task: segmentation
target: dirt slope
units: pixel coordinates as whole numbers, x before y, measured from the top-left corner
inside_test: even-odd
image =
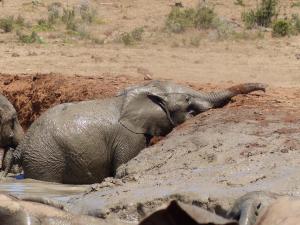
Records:
[[[123,176],[122,180],[109,178],[104,183],[92,186],[85,194],[72,199],[67,205],[66,209],[76,213],[81,212],[104,218],[116,218],[129,222],[136,222],[148,212],[172,199],[195,205],[222,213],[222,208],[228,209],[235,199],[248,192],[258,190],[265,190],[279,193],[299,196],[300,176],[299,178],[300,162],[299,152],[300,146],[299,136],[300,130],[300,114],[299,89],[288,89],[283,91],[289,92],[289,96],[282,96],[282,90],[271,89],[265,94],[254,94],[237,98],[236,102],[222,109],[217,109],[201,114],[174,130],[167,138],[156,145],[143,150],[138,156],[119,169],[119,175]],[[289,99],[294,99],[292,103]]]

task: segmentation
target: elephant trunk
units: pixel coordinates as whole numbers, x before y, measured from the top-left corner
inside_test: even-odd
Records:
[[[204,100],[208,101],[211,105],[211,108],[216,108],[221,107],[227,104],[231,99],[233,97],[240,94],[246,94],[251,93],[251,92],[260,90],[265,92],[267,85],[260,83],[246,83],[242,84],[236,85],[222,91],[216,92],[212,92],[205,94],[200,94]]]
[[[13,148],[18,147],[16,146],[20,143],[24,136],[24,132],[23,129],[19,123],[17,121],[16,125],[15,123],[14,134],[12,142],[13,146],[12,146]]]

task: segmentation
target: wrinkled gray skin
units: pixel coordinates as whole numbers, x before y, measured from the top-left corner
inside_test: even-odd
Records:
[[[12,104],[7,100],[7,98],[0,94],[0,168],[1,170],[5,169],[4,176],[8,171],[11,166],[10,164],[12,156],[14,149],[19,144],[22,139],[24,135],[23,129],[22,128],[18,120],[16,111]]]
[[[234,219],[239,221],[239,225],[254,225],[256,222],[259,215],[273,202],[277,199],[280,195],[274,193],[261,191],[254,191],[256,192],[251,192],[246,194],[237,200],[236,201],[233,207],[229,213],[228,211],[228,218]]]
[[[191,89],[169,82],[156,81],[143,85],[127,89],[115,97],[103,100],[86,101],[62,104],[54,107],[45,112],[40,118],[35,121],[29,129],[24,139],[15,152],[15,160],[21,162],[24,170],[25,177],[41,180],[62,183],[81,184],[101,182],[106,177],[115,175],[117,168],[137,155],[142,149],[146,147],[153,136],[163,136],[167,134],[177,125],[182,123],[189,118],[214,107],[219,107],[229,102],[232,97],[238,94],[244,94],[258,90],[265,90],[265,86],[261,84],[247,84],[236,86],[220,92],[204,93],[197,92]]]

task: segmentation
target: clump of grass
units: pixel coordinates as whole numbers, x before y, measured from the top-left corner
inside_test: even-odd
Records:
[[[273,25],[273,30],[272,32],[273,36],[277,37],[281,37],[286,36],[291,34],[292,30],[292,25],[290,21],[288,20],[283,19],[279,19],[275,21]]]
[[[175,33],[179,33],[184,31],[188,28],[208,29],[213,27],[214,25],[214,20],[216,17],[216,15],[213,8],[206,6],[199,6],[201,7],[193,8],[185,8],[173,7],[167,18],[166,24],[166,28],[170,31]]]
[[[13,31],[14,27],[14,17],[12,16],[7,17],[2,19],[0,19],[0,27],[4,32],[8,33]]]
[[[93,23],[95,21],[96,17],[96,10],[92,10],[89,6],[88,2],[84,2],[80,4],[79,10],[81,18],[83,21],[89,23]]]
[[[34,31],[32,31],[29,35],[21,33],[22,32],[17,32],[17,35],[20,41],[23,43],[29,44],[36,43],[42,44],[43,42],[42,38]]]
[[[50,31],[54,29],[53,24],[48,21],[44,19],[40,19],[39,18],[38,23],[34,28],[33,27],[34,31],[38,32],[45,31]]]
[[[130,32],[126,32],[121,35],[121,38],[120,38],[124,45],[132,45],[142,40],[142,37],[144,32],[144,28],[142,27],[138,28],[137,28]]]
[[[294,7],[300,7],[300,1],[295,1],[297,2],[293,2],[291,5],[292,9]]]
[[[243,0],[235,0],[234,3],[235,5],[244,6],[245,6],[245,4]]]
[[[293,29],[293,31],[297,34],[299,34],[300,32],[300,18],[298,14],[293,14],[291,20],[292,25]]]
[[[73,9],[65,9],[64,7],[63,12],[63,14],[61,18],[62,22],[66,24],[66,28],[67,30],[71,30],[75,31],[77,30],[76,17],[75,19],[76,15],[74,7]]]
[[[12,16],[9,16],[5,18],[0,19],[0,29],[7,33],[12,32],[14,29],[19,28],[23,28],[21,27],[25,26],[25,19],[21,16],[19,15],[16,19]]]
[[[273,19],[277,17],[278,13],[277,9],[278,1],[279,0],[262,0],[260,4],[255,10],[251,9],[250,11],[244,12],[242,14],[242,19],[244,22],[247,29],[251,29],[252,28],[256,25],[265,27],[269,27],[272,23]]]
[[[50,24],[54,24],[58,22],[60,18],[60,12],[61,4],[59,4],[55,2],[48,6],[48,23]]]
[[[198,36],[194,36],[196,37],[192,37],[190,40],[190,45],[194,47],[199,47],[201,40],[202,39]]]

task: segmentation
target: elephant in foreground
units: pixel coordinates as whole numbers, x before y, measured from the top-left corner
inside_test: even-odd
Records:
[[[14,153],[14,161],[22,165],[25,178],[31,178],[46,181],[74,184],[86,184],[100,182],[106,177],[115,175],[118,167],[122,164],[127,162],[134,157],[149,144],[150,140],[153,136],[163,136],[169,133],[173,128],[187,120],[187,119],[212,108],[220,107],[229,102],[231,98],[239,94],[245,94],[259,90],[265,91],[265,85],[258,83],[249,83],[235,86],[220,92],[203,93],[195,91],[189,88],[166,81],[153,81],[147,84],[126,89],[115,97],[102,100],[83,101],[79,102],[60,104],[48,110],[32,124],[23,140]]]
[[[0,169],[5,171],[6,175],[8,173],[11,166],[10,164],[13,153],[13,150],[20,142],[24,135],[23,129],[22,128],[18,120],[16,111],[12,104],[10,103],[6,97],[0,94]]]

